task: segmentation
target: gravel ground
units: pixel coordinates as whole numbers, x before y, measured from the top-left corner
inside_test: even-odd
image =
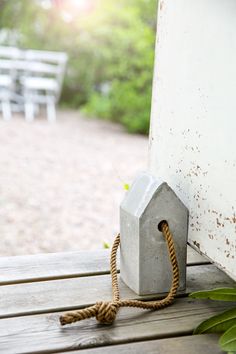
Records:
[[[44,118],[37,119],[31,124],[25,122],[23,117],[15,117],[9,122],[0,121],[0,255],[9,255],[32,254],[46,252],[56,252],[83,249],[102,249],[104,239],[111,244],[115,235],[119,230],[119,205],[124,195],[123,184],[130,183],[138,172],[146,169],[147,161],[148,139],[142,136],[128,134],[118,125],[98,120],[84,119],[76,112],[60,111],[58,115],[58,122],[50,125]]]

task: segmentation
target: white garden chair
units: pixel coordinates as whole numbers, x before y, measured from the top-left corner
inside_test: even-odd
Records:
[[[55,107],[60,97],[67,59],[67,55],[65,53],[55,52],[48,52],[32,50],[25,51],[25,62],[27,66],[24,71],[24,75],[21,79],[22,90],[24,101],[25,117],[27,121],[32,121],[34,117],[39,105],[45,105],[47,110],[47,119],[52,122],[56,120],[56,111]]]
[[[66,53],[31,50],[22,50],[12,47],[0,47],[0,106],[5,120],[10,120],[12,109],[19,111],[23,109],[25,113],[25,118],[28,122],[33,120],[38,110],[40,105],[45,105],[47,109],[47,116],[49,121],[56,121],[56,111],[55,106],[60,97],[67,59]]]
[[[1,109],[4,121],[5,120],[10,120],[12,115],[11,112],[11,90],[12,84],[11,77],[10,77],[7,75],[0,75],[0,95]]]
[[[0,108],[2,112],[3,118],[5,120],[10,120],[12,115],[12,109],[11,100],[13,99],[16,86],[15,84],[16,80],[16,73],[14,65],[14,61],[20,58],[22,52],[18,49],[13,47],[0,47],[0,104]]]

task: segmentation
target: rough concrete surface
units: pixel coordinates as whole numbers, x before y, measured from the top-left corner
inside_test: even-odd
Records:
[[[188,224],[188,210],[168,184],[160,179],[157,179],[149,173],[145,172],[140,174],[135,180],[129,192],[123,200],[121,204],[121,222],[120,226],[121,234],[120,267],[120,275],[124,282],[137,294],[142,295],[165,293],[169,291],[172,280],[172,268],[170,262],[168,248],[162,232],[158,230],[158,225],[164,220],[167,222],[172,233],[179,270],[179,283],[178,290],[181,291],[185,290],[186,284],[186,266],[187,246]]]
[[[82,118],[77,111],[59,111],[57,123],[53,124],[48,123],[45,118],[38,118],[32,123],[26,123],[21,115],[14,118],[9,122],[4,122],[0,116],[0,255],[14,255],[86,249],[102,249],[104,240],[111,243],[119,229],[119,205],[125,193],[123,183],[131,183],[137,173],[146,169],[147,161],[148,139],[142,136],[128,134],[118,125],[99,120]]]

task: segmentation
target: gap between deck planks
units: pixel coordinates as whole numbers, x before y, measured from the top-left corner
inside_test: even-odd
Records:
[[[122,308],[117,315],[117,319],[113,325],[101,325],[97,324],[94,318],[82,321],[65,327],[61,327],[58,320],[60,313],[46,314],[4,319],[0,320],[0,353],[8,354],[29,353],[55,353],[66,351],[118,344],[157,339],[191,335],[194,328],[203,320],[224,310],[228,309],[233,304],[218,302],[211,302],[204,300],[196,300],[188,298],[177,299],[173,305],[158,311],[148,311],[131,308]],[[212,350],[210,353],[215,354]]]
[[[100,251],[84,251],[76,252],[54,253],[22,256],[4,257],[0,257],[0,285],[12,284],[37,281],[41,281],[55,279],[60,279],[74,277],[96,275],[105,274],[109,273],[110,264],[110,250],[102,250]],[[208,259],[202,256],[189,246],[187,247],[187,262],[189,266],[204,264],[208,264],[210,263]],[[118,269],[119,267],[119,256],[118,258]]]

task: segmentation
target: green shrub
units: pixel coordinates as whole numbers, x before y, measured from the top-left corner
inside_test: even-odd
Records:
[[[62,20],[60,8],[54,7],[46,9],[41,6],[39,1],[26,0],[10,1],[0,0],[0,20],[1,28],[7,28],[19,34],[14,40],[8,37],[7,44],[12,44],[24,48],[67,51],[69,58],[67,72],[61,100],[62,104],[72,108],[82,108],[87,114],[119,122],[131,132],[148,133],[149,123],[154,54],[154,50],[156,19],[156,0],[90,0],[95,6],[95,10],[85,14],[81,13],[75,14],[72,21],[68,23]]]

